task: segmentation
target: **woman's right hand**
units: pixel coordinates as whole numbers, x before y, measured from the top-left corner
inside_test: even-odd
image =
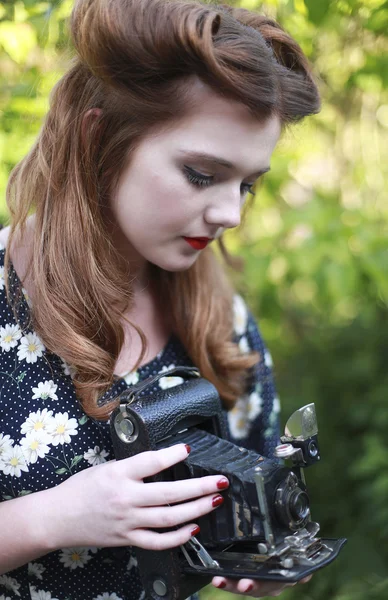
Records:
[[[100,547],[132,545],[147,549],[160,550],[175,547],[185,543],[198,531],[195,519],[213,510],[223,502],[218,491],[228,487],[228,480],[221,475],[176,481],[144,483],[143,479],[154,475],[184,460],[188,454],[188,447],[182,443],[162,450],[145,452],[119,461],[112,461],[86,469],[74,475],[50,491],[50,518],[46,520],[50,528],[49,532],[55,548],[92,546]],[[172,527],[177,529],[160,533],[152,529]],[[180,527],[181,523],[190,523]]]

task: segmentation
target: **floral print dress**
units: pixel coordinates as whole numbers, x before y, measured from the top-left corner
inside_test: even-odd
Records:
[[[91,419],[83,411],[75,396],[71,370],[60,358],[47,351],[38,336],[30,327],[30,302],[12,266],[9,272],[10,289],[16,306],[17,320],[6,298],[4,282],[4,249],[0,252],[0,502],[56,486],[75,473],[114,458],[108,423]],[[144,595],[133,548],[74,548],[59,549],[0,577],[0,600],[143,600]],[[232,440],[240,445],[255,449],[263,455],[271,455],[278,442],[278,424],[279,402],[275,394],[271,371],[271,358],[264,346],[256,325],[241,297],[236,296],[234,302],[235,336],[243,350],[255,349],[260,352],[261,360],[254,372],[250,388],[227,415]],[[165,348],[152,360],[135,371],[117,379],[102,400],[114,398],[129,386],[172,367],[191,364],[183,346],[176,337],[171,337]],[[181,377],[161,377],[155,385],[165,389],[182,383]]]

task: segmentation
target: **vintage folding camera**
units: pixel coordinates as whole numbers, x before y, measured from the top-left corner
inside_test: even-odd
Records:
[[[200,526],[200,534],[181,547],[166,551],[153,551],[135,548],[147,600],[182,600],[209,583],[214,575],[236,578],[263,579],[284,582],[296,582],[333,561],[346,540],[318,538],[319,525],[311,519],[309,498],[304,477],[304,468],[320,460],[314,404],[310,404],[296,411],[288,421],[282,438],[273,458],[267,458],[229,442],[225,417],[217,390],[211,383],[201,377],[195,368],[183,367],[167,371],[138,384],[119,396],[120,403],[111,416],[111,432],[116,458],[121,459],[149,450],[154,450],[180,443],[190,444],[191,452],[186,460],[156,476],[153,480],[173,480],[217,474],[225,475],[231,484],[223,494],[225,500],[223,505],[197,521]],[[180,376],[185,380],[181,385],[163,390],[158,387],[158,379],[168,376]]]

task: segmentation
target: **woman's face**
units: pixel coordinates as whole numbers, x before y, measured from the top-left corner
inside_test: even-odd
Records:
[[[239,226],[242,208],[251,188],[260,176],[269,169],[271,156],[280,134],[280,121],[275,117],[262,124],[240,103],[222,98],[198,80],[193,85],[194,108],[170,128],[144,139],[131,156],[130,162],[123,173],[111,201],[111,210],[114,224],[113,239],[120,252],[133,267],[141,270],[150,262],[170,272],[186,270],[195,262],[203,248],[226,230]]]

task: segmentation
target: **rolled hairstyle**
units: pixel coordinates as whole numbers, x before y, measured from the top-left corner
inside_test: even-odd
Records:
[[[11,173],[7,194],[12,223],[6,261],[9,266],[9,250],[17,232],[23,233],[28,214],[35,212],[33,247],[29,271],[36,287],[32,311],[34,328],[47,348],[73,367],[75,388],[86,413],[98,419],[107,419],[114,405],[100,406],[98,399],[114,382],[114,367],[124,341],[122,318],[132,303],[131,279],[123,269],[107,230],[103,215],[111,194],[139,141],[153,129],[175,121],[185,114],[190,106],[192,79],[197,77],[223,96],[244,103],[261,122],[276,114],[285,126],[319,110],[319,97],[307,59],[296,42],[273,20],[247,10],[189,0],[76,0],[70,21],[72,40],[77,53],[69,69],[52,91],[49,111],[35,145]],[[208,247],[188,271],[172,273],[153,267],[153,275],[162,301],[171,317],[171,327],[204,377],[214,382],[227,408],[231,407],[243,391],[247,374],[258,359],[257,353],[243,354],[233,341],[232,292],[220,262]],[[100,117],[83,130],[84,114],[95,108],[101,109]],[[141,363],[146,347],[145,336],[134,325],[142,339],[143,351],[136,364]]]

